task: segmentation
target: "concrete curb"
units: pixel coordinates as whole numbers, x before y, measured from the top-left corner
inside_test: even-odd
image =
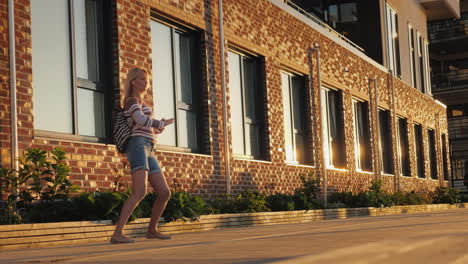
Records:
[[[377,216],[427,212],[460,208],[468,208],[468,203],[452,204],[439,204],[404,206],[397,206],[386,208],[351,208],[329,209],[302,211],[268,212],[254,213],[202,215],[199,221],[179,221],[167,223],[161,220],[160,231],[171,234],[206,231],[219,228],[242,227],[264,225],[300,223],[356,217]],[[25,248],[33,248],[107,241],[113,232],[114,226],[110,220],[98,221],[65,222],[33,224],[7,225],[0,226],[0,250],[7,250]],[[131,237],[143,237],[150,218],[143,218],[131,223],[126,226],[126,234]]]

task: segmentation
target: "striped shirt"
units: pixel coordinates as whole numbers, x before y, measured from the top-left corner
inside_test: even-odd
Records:
[[[135,104],[131,105],[128,109],[124,111],[124,115],[127,119],[128,124],[132,131],[131,136],[141,136],[149,139],[155,142],[156,140],[156,134],[154,133],[153,122],[159,122],[159,120],[154,120],[151,109],[143,103],[141,104]]]

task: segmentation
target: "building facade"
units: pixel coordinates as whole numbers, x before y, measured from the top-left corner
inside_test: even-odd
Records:
[[[448,122],[450,146],[452,166],[452,179],[454,183],[468,179],[468,47],[468,1],[462,0],[460,3],[461,14],[459,19],[439,19],[432,21],[428,24],[430,43],[432,78],[434,96],[448,106]]]
[[[137,1],[123,0],[103,1],[25,0],[0,2],[0,80],[0,141],[2,166],[14,166],[14,158],[29,147],[48,149],[61,146],[67,153],[72,170],[70,179],[85,191],[110,188],[119,170],[129,174],[124,165],[125,157],[120,155],[111,141],[112,110],[120,100],[126,73],[135,66],[144,68],[149,72],[151,88],[147,95],[147,104],[153,106],[156,118],[175,117],[177,122],[158,137],[156,153],[171,187],[207,197],[211,195],[248,189],[290,192],[301,185],[300,175],[312,173],[321,179],[322,191],[365,191],[373,179],[382,179],[387,191],[427,191],[447,184],[447,177],[444,173],[450,166],[447,148],[448,140],[446,107],[433,99],[429,89],[419,89],[423,83],[428,86],[425,68],[415,74],[420,86],[411,84],[411,73],[399,47],[405,46],[406,27],[396,23],[397,14],[405,12],[406,6],[394,4],[398,1],[379,1],[381,35],[374,36],[381,41],[382,62],[369,57],[363,49],[288,1],[272,0],[223,0],[221,13],[217,1],[186,0]],[[420,54],[425,54],[421,37],[427,40],[425,23],[426,17],[420,2],[412,1],[411,7],[419,10],[412,23],[421,36]],[[14,34],[8,34],[10,11],[14,1]],[[421,57],[422,65],[427,65],[427,57]]]

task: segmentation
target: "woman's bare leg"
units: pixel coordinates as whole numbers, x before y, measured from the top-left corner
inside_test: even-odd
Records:
[[[132,193],[128,199],[125,202],[122,208],[119,219],[117,223],[116,228],[112,237],[114,240],[121,241],[128,240],[128,238],[123,235],[123,231],[124,227],[128,220],[130,216],[140,201],[144,198],[146,194],[147,184],[147,169],[142,169],[136,171],[132,173]]]
[[[149,237],[164,239],[169,239],[171,236],[161,234],[157,229],[157,227],[160,218],[171,196],[171,192],[168,185],[162,172],[157,172],[159,173],[149,174],[149,180],[153,188],[157,194],[157,198],[153,206],[152,211],[151,217],[147,232]]]

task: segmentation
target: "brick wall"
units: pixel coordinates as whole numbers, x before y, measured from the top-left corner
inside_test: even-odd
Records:
[[[446,182],[416,178],[415,171],[413,121],[423,124],[426,159],[426,176],[429,177],[427,126],[436,129],[436,135],[447,134],[447,125],[445,109],[407,84],[395,78],[394,82],[396,99],[393,103],[390,75],[318,32],[266,0],[225,0],[223,5],[226,47],[234,46],[248,50],[262,57],[264,70],[266,135],[268,161],[241,160],[231,158],[231,185],[234,192],[246,189],[253,189],[289,192],[300,186],[299,175],[310,173],[320,175],[322,143],[317,134],[313,134],[315,151],[314,155],[317,167],[285,164],[280,70],[286,67],[311,77],[309,93],[312,131],[321,131],[317,63],[314,56],[307,51],[315,42],[320,45],[321,75],[322,83],[342,91],[346,160],[346,170],[327,170],[328,187],[332,190],[358,191],[366,189],[379,174],[358,172],[355,165],[352,114],[352,97],[368,100],[370,109],[375,109],[373,86],[369,84],[369,79],[377,79],[379,107],[388,109],[394,115],[394,102],[397,114],[408,118],[412,177],[400,177],[400,184],[403,190],[429,190]],[[158,150],[157,157],[172,188],[183,189],[206,197],[226,191],[224,139],[218,16],[217,1],[185,0],[136,1],[124,0],[113,0],[114,21],[112,31],[113,46],[114,88],[117,102],[127,71],[135,66],[146,68],[151,77],[151,58],[150,27],[151,11],[166,16],[180,23],[197,28],[202,32],[201,42],[202,102],[205,141],[204,154],[182,153]],[[29,0],[16,2],[17,22],[17,63],[20,151],[30,146],[48,149],[58,146],[67,151],[72,169],[71,180],[85,191],[111,187],[117,170],[124,170],[123,157],[117,153],[113,145],[62,140],[57,138],[34,137],[32,95],[31,44]],[[9,111],[5,106],[9,104],[8,86],[3,82],[0,86],[1,111],[0,132],[2,160],[9,160]],[[7,49],[0,48],[0,78],[8,78]],[[397,180],[395,176],[382,176],[386,189],[392,191]],[[0,27],[7,27],[6,19],[7,9],[5,4],[0,4]],[[371,133],[372,138],[373,158],[377,157],[377,133]],[[0,44],[7,43],[7,33],[0,30]],[[370,124],[376,128],[375,114],[370,114]],[[438,164],[441,164],[441,146],[437,145]],[[152,93],[148,92],[147,103],[152,106]],[[392,138],[395,143],[395,128],[392,123]],[[395,160],[397,145],[393,143]],[[226,61],[226,78],[228,75],[228,66]],[[229,79],[226,91],[229,95]],[[229,131],[229,143],[233,139]]]

